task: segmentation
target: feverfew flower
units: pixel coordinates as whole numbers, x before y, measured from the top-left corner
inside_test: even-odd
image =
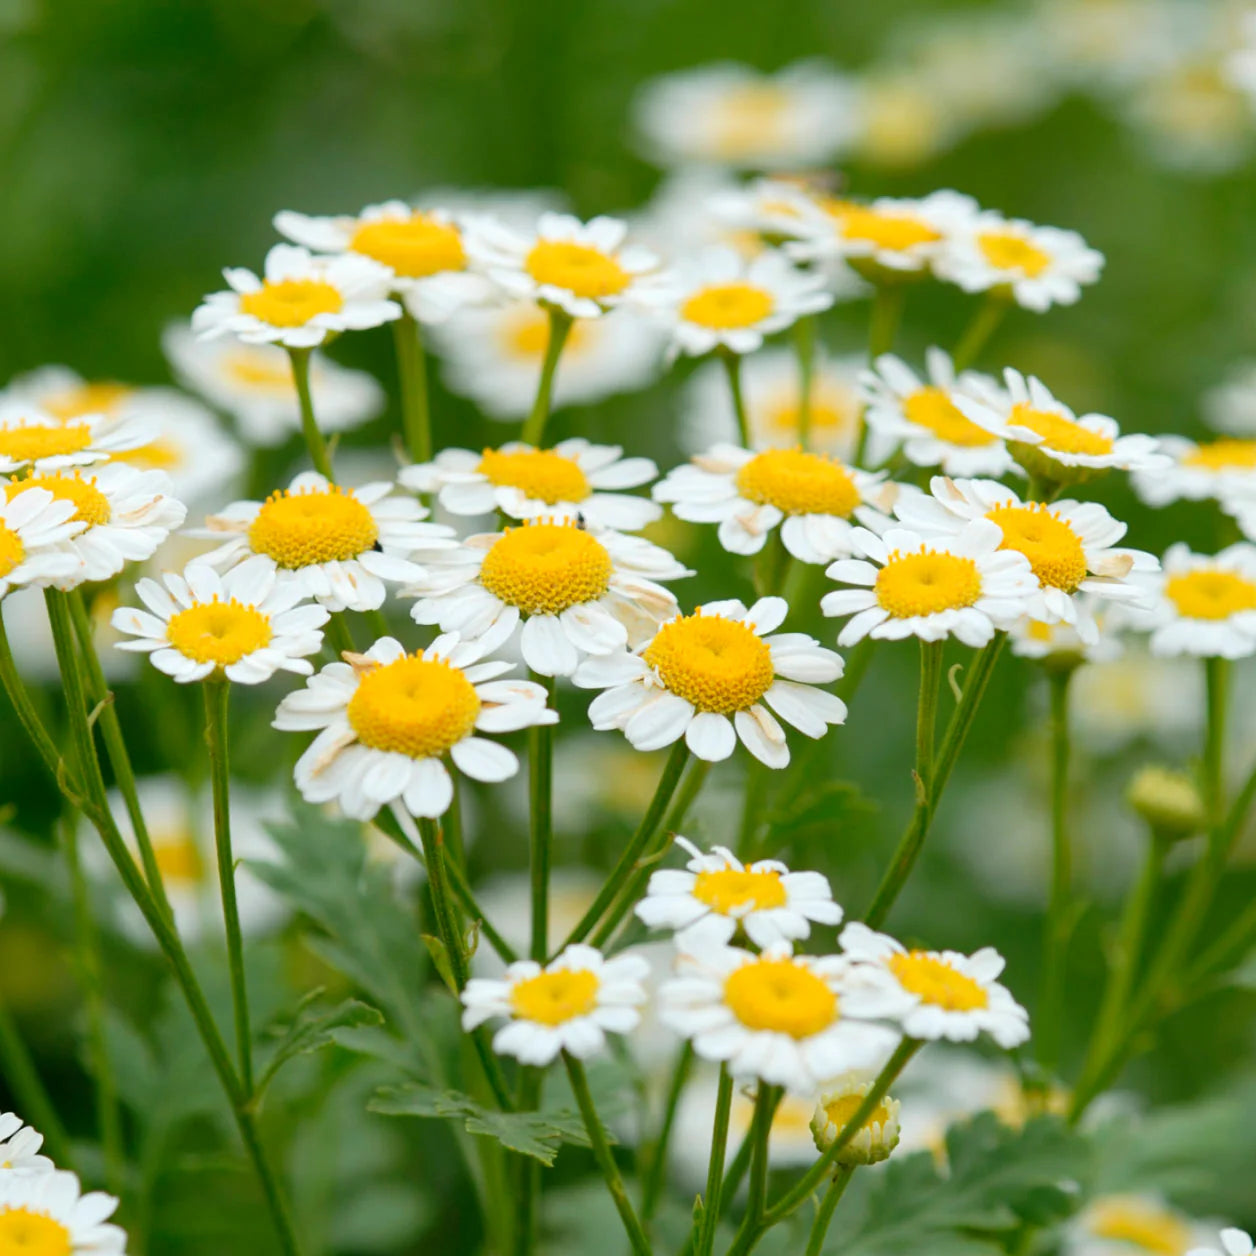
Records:
[[[99,1192],[82,1193],[78,1178],[71,1172],[56,1170],[42,1173],[0,1173],[0,1250],[9,1253],[29,1253],[36,1256],[125,1256],[126,1234],[117,1226],[105,1222],[119,1204],[115,1198]]]
[[[789,943],[775,943],[758,954],[701,940],[679,957],[676,976],[662,985],[659,993],[662,1022],[691,1041],[699,1058],[726,1062],[735,1078],[753,1078],[801,1092],[815,1089],[831,1078],[851,1068],[877,1069],[894,1046],[896,1034],[870,1021],[883,1016],[888,1005],[884,995],[868,985],[851,982],[851,964],[845,956],[792,955]]]
[[[1134,621],[1150,629],[1150,650],[1159,657],[1186,654],[1202,657],[1242,658],[1256,653],[1256,545],[1241,541],[1212,556],[1193,554],[1185,544],[1175,544],[1165,553],[1161,575],[1146,580],[1151,603],[1149,612]]]
[[[481,276],[470,272],[460,217],[436,208],[419,209],[397,199],[367,206],[356,215],[314,217],[291,211],[280,211],[274,218],[275,229],[294,243],[318,253],[362,256],[388,270],[390,291],[403,298],[408,309],[422,323],[440,323],[462,308],[488,301],[494,296],[492,286]]]
[[[1160,438],[1160,449],[1169,459],[1168,464],[1147,472],[1136,472],[1131,478],[1134,487],[1141,499],[1150,506],[1161,507],[1180,500],[1226,499],[1256,502],[1256,440],[1231,437],[1198,442],[1179,436],[1169,435]]]
[[[53,1169],[53,1162],[45,1156],[38,1154],[43,1142],[43,1135],[26,1124],[15,1113],[0,1113],[0,1178],[8,1171],[27,1173],[43,1173]]]
[[[634,532],[661,517],[662,508],[650,500],[616,491],[643,485],[658,475],[654,461],[643,457],[622,458],[622,447],[595,445],[582,438],[570,438],[549,449],[538,449],[515,441],[479,454],[463,449],[443,449],[432,462],[404,467],[398,477],[403,486],[422,494],[437,494],[440,505],[453,515],[480,516],[499,510],[512,518],[525,519],[539,516],[581,518],[592,527]]]
[[[1232,367],[1224,380],[1205,394],[1202,400],[1202,409],[1206,423],[1215,430],[1245,438],[1256,436],[1256,362],[1247,361]]]
[[[834,902],[828,880],[818,872],[791,872],[784,863],[768,859],[745,865],[726,848],[718,845],[707,854],[679,835],[674,840],[690,857],[685,870],[663,869],[652,873],[645,897],[635,906],[635,913],[648,927],[673,929],[683,950],[696,936],[727,944],[740,928],[759,948],[809,937],[812,922],[833,926],[841,922],[842,908]]]
[[[509,297],[534,301],[560,309],[573,318],[598,318],[615,305],[654,308],[667,299],[668,289],[656,255],[644,248],[627,242],[627,223],[603,215],[584,223],[571,215],[543,212],[533,233],[521,234],[490,218],[478,219],[467,228],[466,247],[473,264],[488,275]]]
[[[161,583],[148,577],[137,582],[136,593],[148,610],[121,608],[114,612],[112,625],[135,639],[119,642],[117,649],[149,653],[154,666],[180,683],[203,680],[219,670],[233,683],[256,684],[269,679],[278,669],[307,676],[313,669],[306,657],[319,651],[328,612],[318,605],[302,604],[307,596],[299,582],[280,579],[273,564],[263,557],[250,558],[222,576],[204,560],[191,562],[182,573],[164,572]]]
[[[231,335],[247,343],[277,343],[289,349],[316,348],[343,331],[368,329],[401,317],[402,307],[387,298],[392,276],[386,268],[356,253],[317,258],[306,249],[280,243],[272,247],[265,258],[263,278],[242,267],[223,270],[230,289],[208,295],[192,316],[192,329],[205,339]]]
[[[1054,665],[1072,667],[1084,662],[1107,662],[1120,656],[1122,647],[1118,633],[1098,610],[1099,600],[1090,595],[1078,594],[1072,600],[1074,619],[1070,622],[1059,620],[1049,621],[1025,615],[1008,628],[1010,647],[1014,655]]]
[[[771,768],[785,768],[791,759],[785,733],[769,709],[810,738],[822,738],[829,725],[844,723],[847,707],[837,696],[815,686],[832,682],[842,675],[842,659],[804,634],[788,633],[769,636],[789,612],[784,598],[762,598],[748,609],[738,600],[710,603],[664,624],[653,638],[636,652],[588,658],[573,677],[579,687],[605,689],[590,705],[589,718],[597,730],[620,729],[637,750],[657,750],[684,737],[691,752],[706,761],[720,761],[731,756],[739,738],[754,756]]]
[[[714,248],[703,253],[677,275],[674,305],[668,308],[672,354],[703,355],[718,349],[741,355],[760,349],[765,337],[785,329],[801,317],[829,308],[834,303],[822,275],[797,269],[778,251],[765,250],[747,263],[732,249]]]
[[[295,781],[305,800],[320,805],[335,800],[348,818],[368,820],[382,807],[400,803],[415,817],[437,818],[449,808],[454,792],[445,757],[470,778],[495,783],[513,776],[520,765],[514,752],[476,733],[504,733],[557,721],[557,713],[546,708],[546,690],[532,681],[496,679],[514,666],[503,661],[480,661],[484,652],[478,643],[460,641],[456,634],[445,634],[425,649],[411,654],[394,638],[381,638],[367,652],[328,665],[280,703],[272,727],[286,731],[322,730],[296,763]]]
[[[1104,262],[1103,255],[1086,245],[1082,237],[1074,231],[1038,225],[1019,219],[1007,219],[995,211],[982,211],[968,219],[951,236],[946,247],[934,261],[933,270],[938,277],[954,283],[968,293],[998,289],[1024,308],[1042,313],[1054,304],[1072,304],[1080,298],[1082,286],[1097,281]]]
[[[649,974],[649,963],[639,955],[625,954],[608,960],[594,947],[572,944],[545,967],[528,959],[511,964],[501,979],[471,978],[462,994],[464,1030],[471,1031],[489,1019],[505,1017],[508,1022],[493,1035],[493,1050],[532,1066],[547,1066],[563,1051],[583,1060],[604,1050],[607,1033],[626,1034],[637,1028],[641,1018],[639,1010],[647,998],[643,983]]]
[[[817,1150],[822,1154],[832,1147],[871,1091],[875,1080],[865,1073],[848,1072],[824,1087],[819,1097],[810,1125]],[[844,1169],[878,1163],[888,1158],[898,1144],[900,1135],[900,1102],[886,1094],[836,1157],[836,1163]]]
[[[950,355],[932,346],[925,355],[927,382],[916,375],[900,358],[890,354],[881,355],[860,377],[861,391],[867,406],[864,417],[877,444],[891,450],[901,442],[907,461],[921,467],[940,467],[944,474],[1003,476],[1016,466],[1002,439],[966,418],[955,402],[958,395],[974,395],[988,378],[967,370],[957,376]]]
[[[996,979],[1004,969],[1004,960],[992,947],[983,948],[970,957],[951,951],[908,950],[894,939],[855,922],[844,927],[839,942],[845,955],[853,962],[852,981],[866,980],[886,998],[896,993],[893,1009],[885,1014],[897,1019],[908,1037],[929,1040],[973,1041],[984,1031],[1007,1050],[1029,1038],[1028,1014]]]
[[[1256,1248],[1250,1235],[1236,1228],[1227,1228],[1220,1231],[1221,1251],[1213,1247],[1193,1248],[1186,1256],[1251,1256]]]
[[[1193,1248],[1216,1244],[1217,1230],[1201,1225],[1157,1196],[1137,1194],[1111,1194],[1095,1198],[1066,1229],[1061,1249],[1065,1256],[1133,1256],[1169,1253],[1184,1256]]]
[[[757,554],[777,526],[787,552],[805,563],[822,563],[851,552],[852,518],[873,527],[892,503],[898,488],[885,482],[883,474],[872,474],[844,464],[829,455],[795,449],[768,449],[757,453],[721,442],[673,470],[652,491],[657,501],[670,503],[676,516],[691,522],[719,523],[718,537],[725,550],[742,555]]]
[[[388,583],[403,584],[423,578],[426,570],[411,559],[415,551],[454,548],[452,528],[423,522],[428,512],[411,496],[394,494],[391,482],[373,482],[353,490],[334,484],[317,472],[300,473],[285,490],[275,491],[263,502],[237,501],[206,520],[206,527],[192,532],[196,536],[226,541],[202,558],[222,571],[259,554],[284,578],[297,581],[304,597],[316,600],[330,611],[368,611],[382,607]]]
[[[1006,627],[1026,612],[1037,583],[1027,559],[1017,551],[1002,549],[1003,531],[987,520],[975,520],[954,536],[927,539],[912,530],[894,527],[880,537],[860,528],[853,535],[855,551],[865,557],[835,561],[826,571],[831,580],[860,587],[827,593],[820,603],[825,616],[852,616],[837,638],[839,645],[852,645],[866,636],[896,640],[912,636],[928,641],[940,641],[952,635],[968,646],[981,647],[989,642],[997,628]]]
[[[26,585],[44,587],[74,579],[81,565],[78,556],[64,548],[64,544],[80,533],[87,524],[75,518],[76,508],[72,502],[56,497],[45,489],[36,488],[13,495],[0,497],[0,599],[14,589]]]
[[[471,536],[456,550],[430,556],[427,572],[410,581],[402,595],[419,598],[410,612],[417,623],[431,624],[480,642],[486,653],[497,650],[518,633],[520,651],[528,668],[545,676],[571,675],[583,658],[634,647],[654,635],[660,623],[678,613],[675,596],[657,582],[692,574],[667,551],[641,538],[605,531],[594,533],[578,526],[574,520],[534,518],[504,532]]]
[[[12,474],[19,471],[47,472],[96,464],[149,443],[155,435],[152,423],[129,417],[110,417],[97,414],[80,415],[67,420],[61,420],[18,398],[9,398],[0,405],[0,474]]]

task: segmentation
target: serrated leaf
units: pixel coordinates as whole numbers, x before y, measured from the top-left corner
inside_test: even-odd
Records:
[[[300,1055],[310,1053],[336,1043],[336,1031],[383,1026],[383,1017],[377,1009],[353,999],[345,1000],[334,1008],[318,1013],[312,1006],[321,992],[315,991],[303,1001],[259,1077],[255,1093],[261,1097],[283,1065]]]

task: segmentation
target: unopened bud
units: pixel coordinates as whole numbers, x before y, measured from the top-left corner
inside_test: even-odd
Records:
[[[861,1127],[837,1155],[835,1163],[844,1168],[873,1164],[887,1159],[897,1145],[900,1137],[899,1119],[900,1103],[885,1094]],[[841,1132],[854,1116],[872,1089],[873,1082],[860,1074],[849,1074],[834,1083],[822,1093],[811,1121],[811,1130],[818,1150],[824,1152],[833,1145]]]
[[[1126,802],[1157,834],[1175,840],[1192,836],[1207,826],[1207,814],[1202,798],[1194,781],[1189,775],[1158,765],[1147,765],[1137,772],[1127,787]]]

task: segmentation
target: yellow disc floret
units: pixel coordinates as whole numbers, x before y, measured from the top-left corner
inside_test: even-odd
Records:
[[[545,310],[536,306],[527,306],[512,312],[503,329],[505,350],[511,357],[539,362],[543,360],[549,345],[552,328],[550,317]],[[585,323],[574,322],[569,329],[563,347],[564,360],[568,361],[581,355],[588,347],[589,332]]]
[[[806,965],[792,959],[767,959],[759,958],[740,967],[729,975],[724,984],[724,1001],[739,1022],[751,1030],[781,1033],[796,1039],[808,1038],[823,1031],[837,1021],[839,1014],[837,994]]]
[[[941,957],[928,952],[914,950],[906,953],[895,953],[888,961],[888,966],[903,988],[918,997],[925,1003],[951,1011],[971,1011],[987,1008],[990,999],[985,988],[972,978],[961,972]]]
[[[5,578],[25,560],[25,548],[21,539],[17,532],[0,522],[0,579]]]
[[[587,970],[560,970],[541,973],[519,982],[511,988],[510,999],[513,1011],[518,1018],[550,1026],[556,1026],[577,1017],[588,1015],[596,1008],[600,983],[597,974]]]
[[[861,242],[892,252],[903,252],[915,246],[937,242],[943,238],[939,231],[919,218],[908,214],[878,210],[871,207],[853,205],[844,209],[837,220],[839,232],[846,240]]]
[[[1241,612],[1256,610],[1256,582],[1235,572],[1219,568],[1203,568],[1168,577],[1164,592],[1183,618],[1218,621],[1226,619]]]
[[[579,503],[590,495],[591,489],[586,476],[576,461],[550,450],[501,451],[485,449],[477,469],[494,485],[520,489],[526,497],[552,505],[562,502]]]
[[[1052,263],[1051,255],[1020,234],[1009,231],[982,232],[978,237],[978,245],[987,262],[995,269],[1007,271],[1018,271],[1027,278],[1035,278],[1042,274]]]
[[[992,434],[966,418],[942,388],[929,386],[909,394],[903,401],[903,412],[908,421],[927,430],[946,443],[966,447],[979,447],[991,444],[998,439]]]
[[[756,84],[751,83],[732,89],[719,101],[710,118],[711,141],[716,154],[729,159],[775,147],[785,138],[786,124],[790,114],[790,96],[784,89],[772,83]]]
[[[95,478],[76,471],[38,474],[19,481],[10,482],[6,487],[6,496],[10,501],[19,493],[32,488],[42,488],[59,500],[71,502],[76,509],[70,521],[79,521],[91,526],[99,526],[110,522],[112,511],[108,498],[96,486]]]
[[[878,603],[892,618],[907,618],[936,614],[944,611],[972,606],[982,595],[981,573],[972,559],[940,551],[896,552],[890,553],[876,580],[875,593]]]
[[[7,1256],[72,1256],[73,1250],[70,1233],[65,1226],[45,1214],[18,1207],[14,1208],[0,1208],[0,1251]]]
[[[541,240],[530,249],[525,262],[526,271],[539,283],[568,291],[580,298],[600,300],[618,295],[629,286],[632,277],[615,258],[591,246],[565,241]]]
[[[752,326],[767,317],[774,311],[775,301],[771,292],[743,281],[705,286],[694,293],[682,304],[680,314],[684,320],[712,330],[740,329]]]
[[[334,285],[318,279],[288,279],[277,281],[265,281],[258,290],[240,295],[239,305],[240,311],[275,327],[301,327],[318,315],[339,312],[343,306],[343,297]]]
[[[0,428],[0,456],[18,463],[33,462],[44,459],[75,454],[87,449],[91,442],[92,429],[89,423],[25,423]]]
[[[1181,458],[1182,466],[1220,472],[1231,470],[1256,470],[1256,440],[1220,439],[1200,444]]]
[[[200,849],[193,834],[185,828],[163,832],[153,832],[152,837],[153,852],[162,881],[168,885],[198,885],[204,880],[206,868]]]
[[[1028,559],[1032,570],[1041,585],[1060,589],[1067,593],[1073,593],[1087,576],[1087,562],[1080,539],[1068,522],[1055,514],[1049,505],[1035,502],[1024,504],[1006,504],[995,507],[985,517],[998,525],[1003,531],[1003,540],[999,548],[1020,552]]]
[[[772,870],[759,871],[728,868],[716,871],[698,872],[693,892],[695,897],[718,913],[725,915],[740,915],[747,911],[769,910],[786,906],[787,896],[780,873]]]
[[[1099,456],[1110,453],[1114,444],[1112,437],[1090,430],[1078,422],[1056,412],[1035,409],[1024,402],[1013,406],[1008,422],[1012,425],[1027,428],[1041,438],[1041,445],[1045,450],[1068,454]]]
[[[507,529],[483,558],[480,583],[503,602],[516,607],[526,615],[557,614],[571,607],[597,600],[607,591],[613,568],[610,554],[599,540],[570,521],[554,522],[531,522],[522,527]]]
[[[385,218],[363,222],[357,228],[349,245],[350,250],[367,256],[389,267],[399,276],[407,278],[421,278],[445,271],[458,271],[465,268],[466,256],[459,230],[453,225],[441,222],[431,215],[416,211],[407,219]]]
[[[274,395],[295,396],[295,387],[290,361],[282,350],[240,345],[223,355],[221,366],[224,373],[236,383],[247,388]],[[311,362],[312,383],[317,379],[317,366]]]
[[[216,597],[211,601],[196,604],[171,616],[167,626],[167,637],[172,647],[198,663],[210,662],[220,667],[236,663],[246,656],[269,645],[272,638],[270,618],[254,606],[241,603],[234,598],[224,601]]]
[[[334,484],[325,488],[295,491],[287,490],[274,492],[262,506],[248,530],[249,545],[255,553],[268,555],[282,568],[292,570],[323,563],[348,561],[373,548],[378,540],[379,529],[370,511],[352,492]]]
[[[183,465],[186,459],[186,455],[183,449],[173,441],[160,438],[152,442],[129,450],[121,451],[111,456],[109,461],[125,463],[143,469],[154,469],[169,470]]]
[[[1184,1219],[1167,1209],[1140,1198],[1119,1196],[1106,1198],[1096,1203],[1091,1211],[1087,1227],[1094,1236],[1116,1242],[1132,1250],[1151,1253],[1155,1256],[1183,1256],[1193,1244],[1191,1229]]]
[[[853,430],[860,411],[860,405],[853,391],[832,388],[818,391],[811,398],[809,418],[811,434],[822,433],[830,438],[842,432]],[[801,427],[801,409],[798,399],[791,395],[763,406],[763,423],[771,433],[796,440]]]
[[[135,391],[132,387],[111,381],[86,382],[69,387],[42,399],[40,404],[47,413],[62,421],[93,414],[111,414]]]
[[[702,614],[700,609],[692,615],[675,618],[664,624],[642,654],[644,659],[655,670],[668,690],[690,702],[698,711],[728,714],[747,709],[759,701],[775,679],[769,646],[745,624],[719,616]]]
[[[404,754],[416,759],[439,757],[472,733],[481,708],[479,696],[462,671],[447,662],[418,652],[372,668],[362,675],[347,708],[349,722],[361,743],[376,749]]]
[[[772,505],[789,515],[824,514],[847,519],[861,502],[861,495],[850,472],[837,460],[827,455],[794,449],[768,449],[756,455],[739,469],[736,476],[736,488],[741,496],[755,503]]]

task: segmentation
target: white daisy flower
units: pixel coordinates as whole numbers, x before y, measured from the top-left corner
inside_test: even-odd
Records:
[[[273,218],[276,230],[294,243],[318,253],[355,255],[367,258],[388,271],[390,291],[402,297],[413,316],[422,323],[440,323],[458,310],[491,300],[495,292],[489,282],[469,270],[460,217],[438,208],[416,208],[399,199],[367,206],[356,215],[314,216],[282,210]]]
[[[996,980],[1006,964],[996,950],[986,946],[969,957],[952,951],[908,950],[894,939],[853,921],[844,928],[838,942],[853,965],[852,980],[866,980],[885,998],[891,986],[895,997],[893,1010],[887,1013],[900,1023],[905,1034],[915,1039],[968,1042],[987,1032],[1002,1048],[1010,1049],[1029,1039],[1028,1014]]]
[[[7,1171],[22,1173],[46,1173],[55,1167],[48,1157],[38,1154],[43,1143],[43,1135],[23,1122],[21,1118],[11,1113],[0,1113],[0,1177],[6,1176]]]
[[[1070,622],[1059,620],[1049,621],[1026,615],[1010,626],[1008,630],[1010,647],[1014,655],[1039,661],[1056,661],[1069,664],[1105,662],[1120,657],[1123,648],[1117,631],[1099,609],[1099,600],[1089,595],[1077,595],[1072,600],[1074,619]]]
[[[147,577],[137,582],[136,593],[148,609],[119,608],[112,617],[113,627],[135,639],[119,642],[117,649],[149,653],[154,667],[182,684],[202,680],[219,670],[234,683],[257,684],[270,678],[278,669],[306,676],[314,670],[306,657],[319,651],[328,614],[322,606],[302,604],[307,596],[299,582],[280,579],[273,564],[263,557],[252,557],[223,575],[202,560],[190,562],[183,573],[164,572],[161,583]]]
[[[676,930],[678,945],[697,935],[727,944],[740,929],[759,947],[810,937],[811,922],[835,926],[842,920],[842,908],[834,902],[828,880],[817,871],[791,872],[785,864],[771,859],[745,865],[728,849],[718,845],[705,854],[684,837],[676,836],[675,843],[690,855],[686,870],[664,869],[652,873],[645,897],[635,906],[635,914],[649,927]]]
[[[980,398],[960,393],[954,402],[968,419],[1009,443],[1013,455],[1028,472],[1053,480],[1085,478],[1102,470],[1157,471],[1168,466],[1170,461],[1159,451],[1159,439],[1143,434],[1121,435],[1118,424],[1109,417],[1092,413],[1078,416],[1063,403],[1057,400],[1039,380],[1007,367],[1004,373],[1006,390],[984,389]]]
[[[162,345],[174,373],[182,385],[234,419],[244,440],[253,446],[274,447],[301,431],[301,418],[290,358],[281,347],[267,344],[247,344],[232,338],[208,341],[198,338],[186,324],[173,324],[163,332]],[[370,374],[345,368],[316,352],[310,355],[310,390],[320,429],[327,434],[353,429],[377,416],[384,409],[385,392]]]
[[[1077,614],[1077,596],[1087,594],[1096,598],[1137,601],[1145,595],[1143,585],[1129,579],[1131,573],[1158,571],[1158,559],[1144,552],[1115,546],[1127,529],[1098,503],[1064,500],[1051,503],[1023,502],[1011,489],[993,480],[954,480],[936,475],[931,482],[931,494],[903,494],[894,509],[904,526],[926,539],[956,536],[973,520],[984,519],[997,525],[1004,536],[1000,549],[1024,554],[1039,588],[1028,600],[1027,614],[1036,621],[1067,623],[1088,634],[1095,625]]]
[[[788,327],[799,318],[828,308],[834,303],[821,275],[796,269],[779,251],[767,250],[747,262],[731,249],[714,247],[697,256],[689,267],[678,273],[674,304],[666,312],[671,330],[671,354],[703,355],[720,348],[741,355],[761,349],[764,338]]]
[[[514,301],[488,308],[468,310],[431,329],[431,345],[445,360],[442,378],[451,391],[471,399],[493,419],[512,420],[525,416],[534,404],[550,333],[550,318],[544,309],[529,301]],[[591,403],[618,393],[635,391],[651,383],[659,374],[664,336],[652,322],[630,310],[618,309],[597,320],[580,319],[568,330],[553,385],[552,408]]]
[[[881,474],[862,471],[823,453],[791,449],[767,449],[756,453],[731,444],[719,443],[670,472],[652,491],[656,501],[669,503],[677,517],[691,522],[718,523],[719,541],[728,552],[749,556],[761,551],[773,529],[779,526],[782,543],[790,554],[804,563],[823,563],[851,551],[852,519],[875,527],[899,490]]]
[[[403,584],[422,579],[425,568],[410,559],[416,550],[454,549],[453,529],[422,521],[428,513],[413,497],[393,494],[393,484],[377,481],[352,490],[333,483],[317,472],[300,473],[285,490],[274,491],[266,500],[233,502],[190,535],[226,541],[203,560],[224,571],[254,555],[261,555],[284,578],[298,581],[304,598],[313,599],[330,611],[369,611],[383,606],[388,583]]]
[[[818,739],[847,716],[844,702],[817,686],[835,681],[843,672],[842,658],[803,633],[772,634],[789,612],[785,599],[767,596],[748,609],[737,599],[710,603],[664,624],[650,641],[636,651],[586,659],[574,673],[576,686],[606,690],[590,704],[589,717],[596,730],[622,730],[635,749],[648,751],[673,744],[683,736],[693,754],[712,763],[730,757],[739,739],[756,758],[771,768],[785,768],[791,759],[785,733],[772,712],[808,737]]]
[[[1064,1230],[1061,1251],[1064,1256],[1183,1256],[1193,1249],[1216,1245],[1217,1231],[1201,1224],[1168,1204],[1161,1197],[1145,1194],[1109,1194],[1094,1199]]]
[[[0,1173],[0,1251],[44,1256],[124,1256],[127,1240],[124,1231],[106,1220],[117,1208],[118,1200],[101,1192],[82,1193],[78,1178],[68,1170],[42,1173]]]
[[[502,661],[480,661],[484,652],[477,642],[461,642],[455,634],[445,634],[424,650],[409,655],[394,638],[381,638],[365,654],[328,665],[280,703],[272,727],[288,731],[322,730],[296,763],[295,781],[305,800],[318,805],[336,800],[346,817],[368,820],[382,807],[400,802],[412,815],[436,819],[448,809],[454,792],[445,757],[469,778],[495,783],[513,777],[520,764],[514,752],[476,733],[505,733],[557,721],[557,713],[546,708],[546,689],[532,681],[496,679],[514,666]]]
[[[827,1080],[853,1068],[877,1069],[893,1049],[898,1036],[887,1028],[870,1022],[883,1016],[891,1001],[869,985],[852,983],[850,961],[844,956],[791,955],[790,943],[776,943],[757,953],[704,941],[678,957],[677,975],[663,985],[659,994],[663,1022],[691,1041],[701,1059],[726,1062],[734,1078],[753,1078],[801,1092],[816,1090]]]
[[[1242,438],[1256,438],[1256,362],[1248,361],[1232,367],[1223,381],[1204,395],[1201,405],[1205,421],[1211,429]]]
[[[77,511],[73,502],[55,496],[45,489],[39,487],[0,498],[0,598],[4,598],[11,590],[24,586],[45,587],[76,579],[81,560],[64,546],[88,525],[76,516]]]
[[[648,81],[639,91],[633,110],[635,126],[647,155],[663,165],[713,164],[756,169],[789,169],[825,165],[850,145],[856,128],[855,91],[849,79],[818,59],[797,62],[771,75],[745,65],[723,62],[674,73]]]
[[[400,317],[403,309],[388,297],[391,275],[387,268],[361,255],[347,253],[332,257],[316,257],[304,248],[283,244],[272,246],[265,259],[263,278],[244,268],[228,268],[223,272],[230,289],[208,295],[192,316],[192,330],[205,339],[231,335],[247,343],[276,343],[291,349],[316,348],[338,333],[375,327]]]
[[[790,349],[774,348],[744,357],[741,364],[742,391],[753,449],[792,448],[800,444],[801,391],[797,358]],[[862,409],[857,383],[863,356],[829,358],[817,351],[812,373],[808,448],[850,462],[856,446]],[[697,454],[716,443],[737,443],[738,432],[725,369],[717,360],[701,364],[685,385],[681,439],[685,448]]]
[[[1096,282],[1105,261],[1102,254],[1088,246],[1078,232],[1047,226],[1039,226],[1021,219],[1007,219],[995,211],[984,210],[967,220],[933,262],[934,274],[970,293],[996,289],[1006,292],[1019,306],[1042,313],[1054,304],[1073,304],[1080,298],[1082,286]]]
[[[693,574],[665,550],[639,537],[604,531],[594,533],[578,526],[573,520],[536,518],[502,532],[468,537],[458,549],[430,556],[427,572],[408,583],[402,594],[419,598],[410,611],[416,623],[431,624],[480,642],[486,653],[498,650],[518,632],[521,655],[530,669],[545,676],[572,675],[582,659],[633,647],[653,636],[661,623],[678,613],[675,596],[658,582]]]
[[[0,404],[0,474],[12,474],[19,471],[47,472],[96,464],[150,443],[156,435],[152,422],[137,420],[134,416],[114,417],[97,414],[80,415],[65,421],[43,411],[19,397],[7,397]]]
[[[810,1125],[816,1148],[822,1154],[832,1146],[855,1115],[872,1089],[875,1079],[865,1072],[851,1071],[825,1086],[819,1097]],[[837,1155],[836,1162],[843,1169],[878,1163],[887,1160],[899,1143],[901,1102],[886,1094]]]
[[[509,297],[537,302],[561,309],[574,318],[597,318],[618,304],[649,309],[660,305],[668,296],[667,280],[654,253],[627,241],[627,224],[617,219],[601,216],[584,223],[569,214],[543,213],[533,232],[520,234],[489,218],[477,219],[466,229],[466,247],[473,264],[488,275]]]
[[[592,444],[583,438],[570,438],[546,450],[510,441],[496,450],[486,449],[480,454],[460,449],[443,449],[432,462],[402,468],[398,478],[405,487],[422,494],[437,494],[440,505],[452,515],[485,516],[499,510],[512,518],[525,519],[541,516],[583,518],[590,526],[634,533],[662,516],[662,508],[650,500],[618,491],[646,484],[658,475],[654,461],[643,457],[622,458],[622,447]]]
[[[1193,501],[1208,499],[1244,501],[1256,501],[1256,440],[1229,437],[1198,442],[1177,435],[1167,435],[1160,438],[1160,449],[1169,459],[1169,463],[1150,472],[1136,472],[1130,479],[1141,500],[1150,506],[1161,507],[1182,499]]]
[[[1017,551],[1002,549],[1003,533],[996,524],[977,519],[954,536],[927,539],[912,530],[894,527],[879,537],[861,528],[854,533],[855,551],[865,557],[837,560],[826,571],[833,580],[860,587],[827,593],[820,604],[826,616],[852,616],[838,636],[838,645],[849,646],[868,636],[895,640],[915,636],[926,641],[940,641],[951,636],[974,648],[986,645],[996,631],[1025,614],[1037,583],[1026,557]]]
[[[1194,1248],[1186,1256],[1253,1256],[1256,1247],[1251,1236],[1238,1228],[1227,1228],[1220,1231],[1221,1250],[1211,1246]]]
[[[625,954],[608,960],[594,947],[572,944],[545,966],[529,959],[511,964],[501,979],[471,978],[462,994],[464,1030],[469,1032],[490,1019],[505,1018],[508,1022],[494,1033],[493,1050],[532,1066],[547,1066],[563,1051],[582,1060],[605,1050],[607,1033],[628,1034],[638,1026],[647,996],[643,983],[650,973],[647,961],[639,955]]]
[[[74,506],[68,519],[83,526],[61,546],[78,559],[77,569],[56,587],[69,588],[80,582],[108,580],[119,573],[127,563],[147,560],[186,517],[186,506],[171,495],[170,482],[164,471],[143,471],[119,462],[97,466],[34,474],[23,479],[4,481],[3,489],[11,503],[36,490],[44,490],[60,501]]]
[[[1185,654],[1203,657],[1243,658],[1256,653],[1256,545],[1241,541],[1211,556],[1192,553],[1184,543],[1175,544],[1165,554],[1160,575],[1146,579],[1151,609],[1132,617],[1135,624],[1150,630],[1150,650],[1159,657]]]
[[[922,379],[898,357],[886,353],[859,377],[862,395],[868,406],[863,415],[876,442],[887,453],[901,443],[908,462],[921,467],[940,467],[946,475],[1001,477],[1016,467],[1002,439],[965,417],[956,404],[956,396],[972,394],[985,378],[969,370],[956,375],[950,355],[932,346],[925,354],[927,381]]]

